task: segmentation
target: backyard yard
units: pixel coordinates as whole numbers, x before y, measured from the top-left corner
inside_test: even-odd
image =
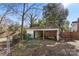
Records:
[[[21,43],[17,44],[13,48],[11,48],[11,54],[10,55],[12,55],[12,56],[77,56],[79,54],[79,50],[77,48],[79,48],[79,46],[76,46],[76,42],[77,42],[78,45],[79,41],[74,41],[74,42],[57,42],[53,40],[28,40],[28,41],[22,41]],[[19,45],[19,46],[18,46]],[[77,48],[76,47],[77,47]]]
[[[0,4],[0,12],[3,12],[0,15],[0,57],[1,55],[5,56],[3,55],[18,56],[79,56],[79,17],[77,17],[75,16],[76,14],[72,14],[74,11],[72,12],[70,12],[70,10],[74,10],[76,8],[72,9],[71,7],[67,8],[66,9],[63,3],[45,3],[47,4],[39,3],[41,4],[37,3],[26,3],[28,4],[24,3],[20,4],[16,3],[17,4]],[[71,17],[69,17],[67,16],[69,16],[72,15]],[[74,15],[74,18],[72,17]],[[74,19],[74,21],[72,20]],[[71,18],[73,19],[70,19]],[[75,41],[72,41],[73,40]]]

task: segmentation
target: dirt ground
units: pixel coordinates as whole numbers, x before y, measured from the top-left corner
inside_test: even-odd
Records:
[[[76,51],[77,49],[77,54],[79,57],[79,40],[73,40],[75,41],[67,42],[67,43],[72,45],[75,46]]]
[[[79,49],[76,49],[79,48],[79,45],[78,45],[79,44],[79,41],[76,41],[76,42],[74,41],[74,42],[62,42],[62,43],[51,40],[30,40],[26,42],[24,41],[18,46],[18,44],[16,44],[16,46],[13,49],[11,49],[11,54],[12,56],[78,56],[79,55]],[[77,43],[76,43],[77,42]],[[77,45],[76,45],[77,44]],[[78,45],[78,46],[77,46]]]

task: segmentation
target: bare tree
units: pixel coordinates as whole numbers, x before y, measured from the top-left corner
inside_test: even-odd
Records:
[[[28,13],[29,15],[30,10],[34,9],[39,10],[41,9],[36,6],[40,6],[42,4],[32,4],[25,3],[21,4],[7,4],[7,8],[6,11],[1,18],[0,24],[1,22],[6,15],[15,13],[17,16],[18,17],[21,19],[21,40],[23,40],[23,30],[24,26],[23,28],[24,24],[24,21],[27,20],[28,20],[27,17]],[[4,4],[3,3],[3,5],[4,5]]]
[[[23,4],[23,8],[22,19],[21,30],[21,40],[23,40],[23,25],[25,13],[25,3]]]
[[[5,8],[4,12],[5,11],[1,16],[0,21],[0,25],[1,23],[5,17],[14,12],[12,11],[15,5],[13,4],[0,4],[0,7],[1,5],[4,10]]]
[[[22,15],[20,15],[21,17],[21,40],[23,40],[23,30],[24,26],[23,28],[24,24],[24,20],[27,20],[27,16],[30,10],[35,9],[36,9],[35,5],[36,7],[36,4],[32,4],[29,6],[28,2],[27,4],[23,3],[22,6],[22,13],[21,11]]]
[[[1,24],[4,19],[5,23],[8,19],[7,16],[10,16],[8,15],[13,13],[13,11],[14,5],[12,4],[0,4],[0,7],[2,7],[1,11],[3,8],[3,13],[1,15],[0,22],[0,26],[3,26]],[[6,32],[8,32],[6,39],[7,39],[6,45],[7,51],[6,49],[6,54],[7,56],[10,52],[10,37],[9,39],[10,35],[9,37],[9,31],[7,29]]]

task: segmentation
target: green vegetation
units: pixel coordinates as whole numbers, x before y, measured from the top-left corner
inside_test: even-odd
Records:
[[[69,11],[68,13],[68,9],[65,9],[63,5],[60,3],[48,3],[45,7],[44,5],[43,11],[43,15],[46,20],[46,27],[55,28],[59,28],[61,32],[62,30],[62,33],[64,29],[64,25],[68,24],[64,22],[67,22],[67,18]],[[68,25],[67,26],[68,28]]]
[[[32,40],[33,39],[31,34],[27,34],[26,36],[27,40]]]
[[[32,34],[28,34],[27,33],[23,34],[23,40],[32,40],[33,39],[31,35]]]

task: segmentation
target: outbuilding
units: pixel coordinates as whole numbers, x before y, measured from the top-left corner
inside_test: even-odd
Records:
[[[52,38],[50,39],[55,38],[56,38],[57,41],[59,41],[59,29],[58,28],[48,29],[41,29],[43,28],[39,29],[29,28],[26,29],[27,34],[30,34],[32,38],[35,38],[33,39],[38,38],[42,38],[44,40],[47,38]]]

